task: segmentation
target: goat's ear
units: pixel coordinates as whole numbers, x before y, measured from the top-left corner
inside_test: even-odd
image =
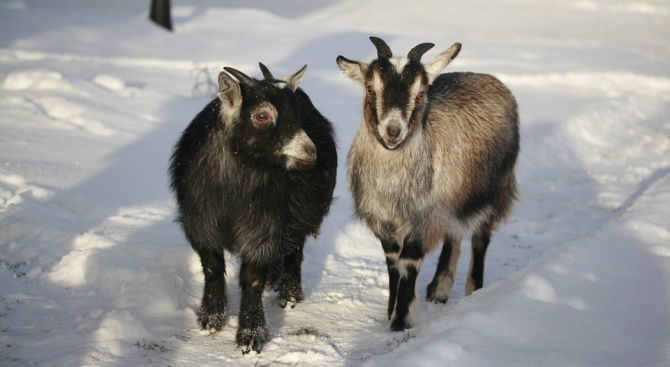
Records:
[[[293,74],[283,79],[289,86],[294,92],[297,89],[299,85],[302,81],[306,73],[307,69],[307,65],[304,65],[303,67]]]
[[[240,86],[232,78],[232,77],[225,72],[220,72],[218,79],[219,85],[219,89],[217,94],[222,103],[222,108],[226,111],[232,111],[237,110],[240,106],[242,102],[242,98]]]
[[[342,56],[338,56],[336,60],[339,67],[346,76],[364,85],[365,78],[368,68],[369,64],[363,62],[350,60]]]
[[[456,43],[450,47],[450,48],[436,56],[436,57],[429,61],[424,64],[425,69],[428,75],[429,83],[432,83],[434,80],[451,61],[457,56],[460,51],[461,47],[461,43]]]

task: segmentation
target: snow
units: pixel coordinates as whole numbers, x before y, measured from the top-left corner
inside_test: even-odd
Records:
[[[670,366],[670,26],[670,5],[664,0],[570,0],[558,2],[537,0],[371,1],[172,1],[173,34],[147,21],[149,1],[120,0],[111,2],[0,0],[0,366],[256,365],[359,366]],[[399,55],[422,41],[436,43],[426,59],[460,41],[464,48],[447,70],[492,73],[509,86],[520,104],[522,149],[517,168],[522,197],[510,222],[496,231],[488,254],[484,288],[464,298],[469,243],[465,242],[453,293],[447,305],[427,304],[424,291],[434,272],[437,252],[426,259],[419,280],[420,298],[416,326],[404,332],[390,333],[386,312],[388,282],[383,254],[375,237],[354,218],[346,181],[346,154],[358,124],[362,90],[338,71],[336,56],[369,61],[376,54],[368,36],[381,36]],[[266,293],[265,303],[271,339],[261,354],[244,354],[233,344],[238,312],[237,263],[231,260],[228,273],[230,311],[223,331],[213,334],[199,330],[196,319],[203,283],[199,261],[173,220],[175,207],[167,185],[166,169],[171,148],[188,122],[213,96],[212,78],[226,65],[259,77],[258,61],[267,64],[275,75],[289,75],[307,63],[309,68],[302,86],[337,129],[340,160],[335,202],[317,240],[308,240],[303,268],[305,300],[293,309],[280,309],[274,293]]]

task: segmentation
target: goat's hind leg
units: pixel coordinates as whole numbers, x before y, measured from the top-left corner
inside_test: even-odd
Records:
[[[486,253],[489,245],[492,232],[494,225],[493,221],[489,220],[473,233],[471,242],[472,254],[465,292],[465,296],[470,295],[475,291],[483,287],[485,260]]]
[[[427,288],[427,301],[437,303],[445,303],[448,301],[455,279],[457,267],[461,249],[460,246],[461,239],[447,235],[444,242],[438,262],[436,271],[432,281]]]

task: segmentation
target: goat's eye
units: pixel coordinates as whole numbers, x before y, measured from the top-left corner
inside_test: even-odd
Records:
[[[376,96],[376,92],[374,90],[372,86],[367,86],[367,93],[370,97],[374,97]]]
[[[273,119],[272,118],[271,114],[265,111],[263,111],[261,112],[256,113],[253,115],[253,119],[257,122],[262,123],[269,122]]]
[[[417,94],[416,99],[418,101],[424,99],[425,94],[426,93],[422,91]]]

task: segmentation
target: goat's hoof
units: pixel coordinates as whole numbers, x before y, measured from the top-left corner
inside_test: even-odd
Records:
[[[281,308],[286,308],[287,305],[290,305],[291,310],[292,309],[296,306],[298,302],[299,301],[292,297],[288,298],[290,299],[286,299],[282,298],[279,300]]]
[[[225,324],[225,313],[218,313],[214,314],[200,314],[198,317],[198,321],[203,331],[204,330],[211,330],[220,331]]]
[[[259,354],[262,350],[264,345],[268,339],[268,334],[267,327],[258,327],[254,328],[242,328],[238,329],[236,337],[237,346],[242,348],[242,353],[247,354],[253,350]]]
[[[435,303],[439,303],[443,304],[447,303],[449,296],[449,295],[438,294],[437,289],[437,285],[433,283],[431,283],[427,288],[427,297],[426,297],[429,302]]]
[[[271,279],[266,283],[264,290],[267,291],[275,291],[275,292],[279,291],[281,286],[282,280],[281,275],[271,275]]]
[[[301,287],[288,287],[280,290],[279,297],[279,302],[281,307],[284,308],[289,304],[291,308],[295,308],[296,304],[304,300],[304,295],[302,291]]]
[[[410,322],[403,318],[399,318],[394,320],[391,322],[390,330],[394,332],[403,331],[407,329],[410,329],[412,326]]]
[[[428,294],[427,297],[427,301],[438,304],[446,304],[449,298],[449,296],[440,296],[433,294]]]

